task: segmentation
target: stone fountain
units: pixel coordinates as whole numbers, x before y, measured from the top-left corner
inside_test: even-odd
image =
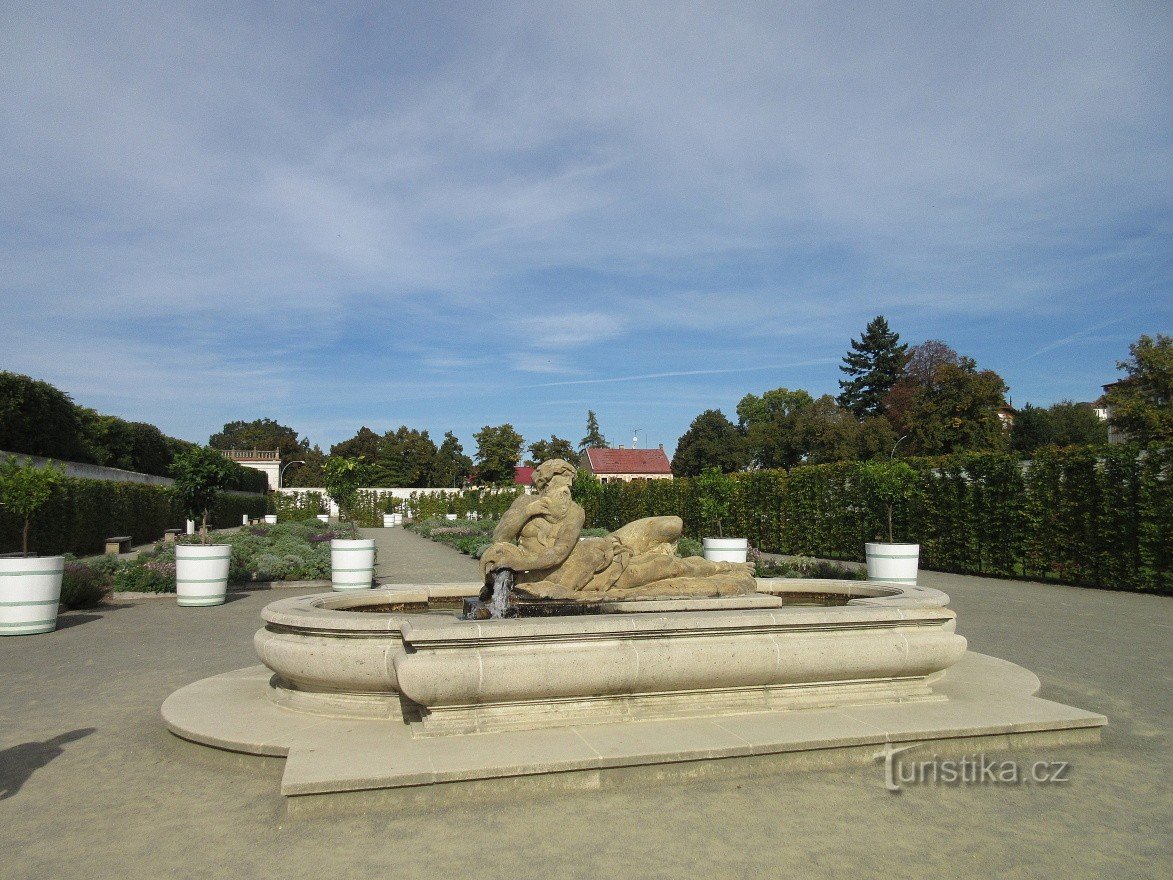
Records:
[[[580,538],[584,512],[569,496],[575,469],[564,461],[549,461],[534,472],[535,495],[521,495],[504,516],[481,560],[483,583],[456,585],[394,585],[360,594],[327,594],[278,600],[267,606],[254,645],[264,665],[206,679],[174,693],[162,711],[172,732],[194,741],[243,752],[288,756],[282,792],[290,796],[540,777],[547,783],[634,767],[677,767],[726,758],[820,754],[852,760],[892,742],[968,743],[986,737],[1027,742],[1062,731],[1067,742],[1097,739],[1104,717],[1037,698],[1038,678],[1011,663],[968,651],[945,594],[925,587],[853,581],[755,579],[751,566],[676,556],[682,521],[673,516],[638,520],[603,538]]]

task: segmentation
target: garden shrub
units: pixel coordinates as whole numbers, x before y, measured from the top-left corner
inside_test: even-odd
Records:
[[[144,544],[160,538],[166,529],[184,527],[185,517],[164,487],[143,484],[72,478],[65,478],[55,490],[49,500],[33,517],[30,542],[42,555],[69,552],[81,555],[101,552],[106,538],[115,535],[130,535],[134,544]],[[243,514],[259,518],[265,509],[263,496],[224,492],[211,510],[211,525],[216,528],[239,526]],[[0,553],[19,550],[21,522],[10,512],[0,509]]]
[[[78,560],[71,555],[67,555],[65,560],[60,601],[66,608],[73,609],[94,607],[113,590],[113,576],[118,567],[118,559],[114,556],[105,556],[86,562]]]
[[[897,536],[920,544],[922,567],[962,573],[1043,579],[1108,588],[1171,593],[1173,585],[1173,448],[1120,445],[1103,447],[1043,448],[1028,462],[1006,453],[962,453],[945,457],[904,459],[917,476],[908,502],[893,507],[893,529]],[[733,474],[725,533],[745,538],[766,552],[862,561],[865,543],[887,532],[887,508],[880,498],[862,491],[857,464],[844,462]],[[572,496],[586,510],[586,525],[612,530],[643,516],[680,515],[687,539],[703,538],[702,495],[693,479],[602,483],[581,471],[572,488]]]

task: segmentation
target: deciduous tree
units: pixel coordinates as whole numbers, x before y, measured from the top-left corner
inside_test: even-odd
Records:
[[[746,467],[750,461],[743,436],[739,431],[720,410],[707,410],[695,418],[684,435],[679,439],[672,463],[673,473],[678,476],[698,476],[706,469],[715,468],[726,474]]]
[[[472,471],[473,465],[472,459],[464,454],[463,446],[453,432],[447,431],[437,452],[435,465],[433,469],[433,480],[435,486],[453,486],[466,481]]]
[[[530,457],[525,464],[532,466],[536,466],[548,460],[555,459],[562,459],[577,467],[579,461],[579,457],[570,441],[551,434],[549,440],[539,440],[529,445]]]
[[[209,445],[218,449],[279,450],[283,462],[304,458],[309,449],[309,440],[300,438],[296,430],[268,418],[261,418],[250,421],[240,420],[226,423],[222,430],[209,438]]]
[[[514,470],[520,459],[524,439],[511,425],[507,423],[500,426],[485,426],[473,436],[477,443],[476,461],[479,479],[484,483],[499,484],[512,483],[515,475]]]
[[[972,358],[963,357],[960,364],[942,363],[937,366],[930,380],[916,387],[904,416],[904,428],[909,438],[910,451],[923,455],[946,454],[963,451],[999,450],[1005,447],[1007,434],[999,414],[1005,403],[1006,384],[998,374],[990,370],[978,371]]]
[[[1173,441],[1173,337],[1158,333],[1155,339],[1145,334],[1130,346],[1130,358],[1117,363],[1118,369],[1125,371],[1126,377],[1113,385],[1105,394],[1105,401],[1109,407],[1111,424],[1131,439],[1144,443]]]

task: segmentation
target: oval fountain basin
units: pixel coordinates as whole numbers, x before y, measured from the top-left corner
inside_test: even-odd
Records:
[[[273,672],[269,697],[286,708],[333,716],[396,718],[411,722],[416,735],[438,735],[613,721],[897,701],[937,699],[930,685],[966,651],[945,594],[925,587],[854,581],[760,579],[757,596],[611,602],[588,615],[477,621],[461,620],[458,609],[466,597],[477,595],[479,585],[413,585],[352,595],[326,594],[278,600],[264,608],[265,627],[255,635],[257,654]]]

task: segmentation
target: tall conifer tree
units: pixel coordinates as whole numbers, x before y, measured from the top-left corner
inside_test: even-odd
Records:
[[[851,378],[839,382],[842,392],[837,399],[839,404],[850,411],[859,419],[884,414],[884,398],[900,376],[905,363],[908,345],[899,343],[899,334],[891,331],[885,318],[881,314],[868,323],[858,342],[852,338],[849,351],[839,369]]]
[[[600,431],[599,424],[594,411],[588,410],[587,427],[587,432],[585,437],[579,442],[579,450],[585,450],[589,448],[606,448],[606,441]]]

